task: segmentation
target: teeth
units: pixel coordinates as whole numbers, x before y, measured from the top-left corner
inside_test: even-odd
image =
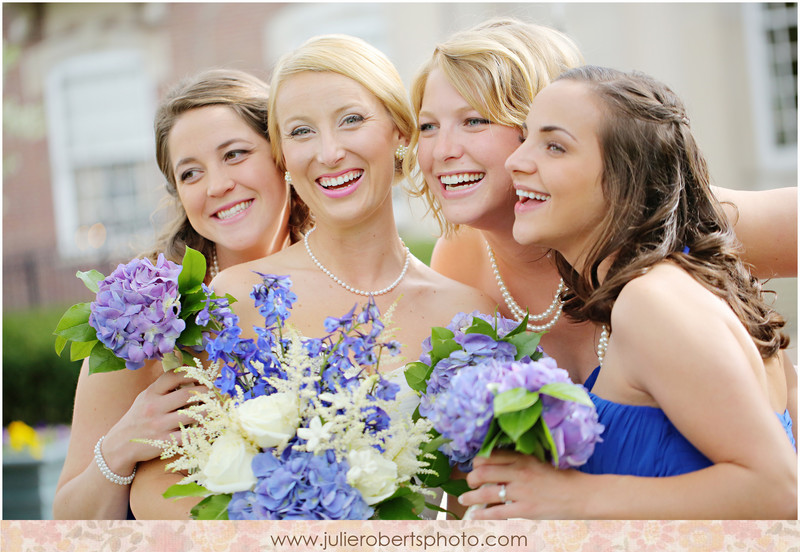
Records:
[[[465,174],[446,175],[440,177],[441,183],[447,187],[450,186],[455,186],[467,184],[481,180],[485,175],[485,173],[463,173]]]
[[[217,217],[224,220],[230,218],[249,207],[253,203],[253,199],[237,204],[229,209],[220,211],[216,213]]]
[[[363,174],[363,171],[355,171],[333,178],[324,177],[319,179],[320,185],[326,188],[340,186],[358,178]]]
[[[516,193],[518,197],[523,197],[540,201],[546,201],[550,199],[549,195],[533,192],[522,190],[517,190]]]

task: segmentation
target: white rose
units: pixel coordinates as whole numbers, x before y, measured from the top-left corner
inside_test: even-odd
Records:
[[[256,484],[257,480],[252,470],[251,463],[258,451],[239,434],[233,431],[227,431],[217,438],[211,446],[211,450],[207,461],[199,474],[198,481],[201,485],[214,492],[225,493],[249,490]]]
[[[270,395],[264,395],[245,401],[237,407],[237,411],[241,426],[246,435],[259,445],[263,449],[274,447],[285,444],[295,435],[299,420],[299,408],[297,398],[285,393],[277,393]]]
[[[389,497],[396,491],[398,477],[396,464],[384,458],[376,449],[370,447],[363,449],[348,452],[348,462],[351,467],[347,474],[347,483],[359,491],[367,505],[375,504]]]

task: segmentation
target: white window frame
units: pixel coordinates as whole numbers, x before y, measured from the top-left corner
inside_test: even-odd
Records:
[[[45,99],[48,128],[48,141],[51,170],[51,178],[56,234],[59,253],[63,258],[75,258],[96,255],[98,252],[82,251],[74,240],[79,226],[77,187],[75,180],[76,169],[84,166],[101,165],[112,163],[151,162],[153,158],[152,116],[155,104],[155,88],[146,72],[142,53],[136,50],[113,50],[83,54],[66,60],[53,68],[48,75],[45,85]],[[139,129],[126,133],[121,132],[111,144],[97,142],[85,151],[71,145],[69,141],[70,131],[68,119],[65,85],[68,79],[80,79],[106,76],[121,71],[142,77],[142,92],[147,96],[143,99],[147,116],[143,123],[149,132]],[[93,163],[93,159],[102,159],[103,163]]]
[[[772,53],[765,37],[768,23],[765,18],[765,6],[760,3],[749,3],[742,6],[747,44],[748,63],[749,67],[754,128],[760,166],[766,171],[792,171],[797,169],[798,141],[790,144],[778,144],[776,138],[777,131],[774,122],[773,100],[775,96],[776,80],[772,72]]]

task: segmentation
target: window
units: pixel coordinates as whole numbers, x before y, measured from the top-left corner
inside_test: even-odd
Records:
[[[152,238],[151,214],[157,206],[162,188],[153,153],[154,88],[145,70],[141,56],[136,51],[112,51],[88,54],[69,59],[53,69],[47,81],[46,96],[54,205],[59,251],[66,258],[104,256],[125,257],[133,255],[132,245]]]
[[[767,169],[796,169],[797,159],[797,3],[774,3],[760,4],[744,4],[744,16],[748,39],[749,64],[751,69],[756,130],[756,138],[759,145],[761,161]]]

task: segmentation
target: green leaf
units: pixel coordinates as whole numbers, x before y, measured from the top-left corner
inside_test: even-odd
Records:
[[[431,367],[435,366],[437,362],[441,359],[447,358],[451,353],[462,348],[453,338],[454,333],[446,328],[434,327],[432,330],[432,336],[431,341],[432,345],[431,358]]]
[[[591,399],[583,386],[577,384],[564,382],[557,382],[543,385],[538,392],[561,400],[574,402],[588,406],[593,406]]]
[[[70,349],[70,360],[75,361],[83,359],[90,355],[91,352],[98,342],[97,340],[89,342],[82,342],[72,341]]]
[[[390,498],[376,506],[376,518],[383,520],[416,520],[420,519],[418,514],[424,509],[424,499],[421,495],[413,494],[405,496],[401,496],[394,498]]]
[[[541,427],[537,424],[516,441],[515,450],[523,454],[534,456],[542,462],[546,462],[546,457],[544,449],[541,443],[545,438],[541,433]]]
[[[433,488],[440,487],[442,484],[450,479],[452,469],[448,459],[441,451],[437,451],[431,454],[435,455],[435,459],[425,459],[429,463],[428,467],[436,472],[436,474],[420,474],[419,478],[426,487]]]
[[[520,322],[517,327],[508,333],[503,339],[507,341],[509,338],[521,333],[528,331],[527,329],[528,317],[528,313],[526,310],[526,315]]]
[[[423,393],[427,391],[427,382],[433,369],[433,368],[421,362],[412,362],[407,365],[405,372],[405,378],[410,388],[418,392]]]
[[[541,417],[539,425],[542,429],[542,434],[545,439],[543,445],[546,451],[549,452],[553,465],[557,466],[559,458],[556,445],[555,444],[548,426]]]
[[[514,444],[529,430],[533,427],[539,419],[542,410],[542,406],[541,402],[536,402],[525,410],[505,413],[497,417],[498,423],[500,427],[508,436]]]
[[[441,488],[447,493],[454,496],[459,496],[465,492],[471,490],[466,480],[464,479],[450,479],[450,480],[442,484]]]
[[[537,352],[537,348],[542,335],[541,333],[526,332],[503,338],[508,342],[515,346],[517,350],[515,360],[519,360],[527,356],[534,360],[536,360],[535,356]],[[538,355],[540,358],[541,354]]]
[[[98,341],[92,350],[90,356],[89,373],[91,374],[103,372],[107,372],[125,369],[125,361],[116,356],[101,343]]]
[[[185,328],[177,340],[178,345],[193,346],[202,345],[202,337],[203,329],[194,322],[194,320],[187,320]]]
[[[193,315],[202,310],[205,306],[206,295],[200,289],[196,292],[190,293],[181,296],[181,308],[180,317],[185,320],[192,318]]]
[[[165,372],[175,369],[183,365],[183,357],[180,350],[176,348],[171,352],[164,355],[161,361],[162,367]]]
[[[106,279],[104,275],[96,270],[93,269],[88,271],[78,271],[76,275],[84,284],[89,290],[96,294],[99,290],[99,286],[98,283],[104,279]]]
[[[60,336],[70,341],[91,341],[97,339],[96,330],[88,324],[90,313],[90,302],[74,304],[62,316],[57,325],[54,331],[55,335]]]
[[[497,443],[503,434],[500,428],[496,418],[493,418],[486,436],[479,451],[476,456],[487,457],[490,455],[492,450],[496,447]]]
[[[232,494],[222,494],[218,495],[213,495],[209,496],[196,505],[191,511],[194,520],[228,520],[228,516],[227,507],[232,497]]]
[[[68,342],[66,338],[60,336],[56,336],[55,345],[55,350],[57,355],[60,356],[63,350],[67,343]]]
[[[465,330],[465,334],[470,334],[477,333],[489,336],[490,337],[495,340],[497,340],[497,334],[495,328],[491,324],[484,320],[478,317],[474,317],[471,326]]]
[[[212,492],[197,483],[191,482],[184,484],[179,483],[171,486],[166,490],[162,496],[165,498],[173,498],[197,496],[207,496]]]
[[[539,394],[535,392],[531,392],[523,388],[514,388],[507,391],[500,393],[494,397],[493,404],[493,411],[495,417],[502,414],[523,410],[529,408],[539,400]]]
[[[178,278],[178,288],[181,295],[190,294],[200,289],[206,275],[206,259],[200,252],[187,246],[185,252],[182,262],[182,269]]]

